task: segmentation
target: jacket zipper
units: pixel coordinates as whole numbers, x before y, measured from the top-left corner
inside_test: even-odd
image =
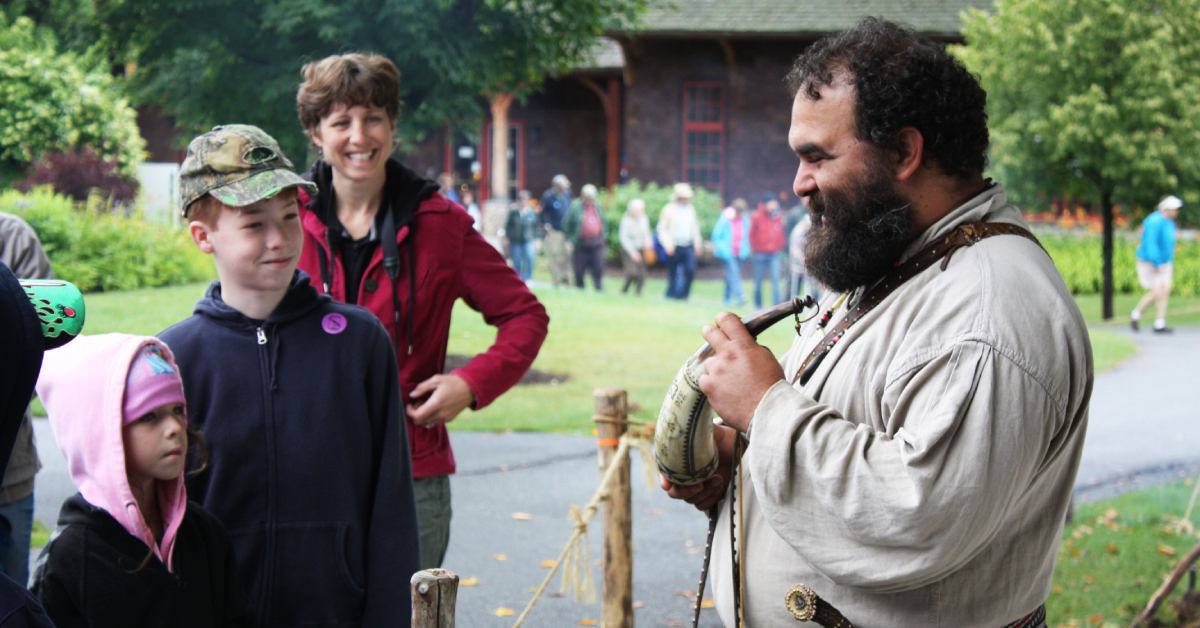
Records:
[[[270,593],[274,588],[274,583],[276,560],[276,493],[277,471],[276,467],[274,417],[271,386],[272,366],[265,324],[255,328],[263,399],[266,444],[267,482],[267,511],[265,533],[265,575],[261,595],[259,616],[268,626],[273,620],[274,610]]]

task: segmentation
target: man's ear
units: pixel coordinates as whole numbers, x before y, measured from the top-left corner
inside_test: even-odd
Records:
[[[904,127],[898,133],[898,152],[894,175],[897,181],[909,181],[923,162],[923,149],[924,139],[920,131],[912,127]]]
[[[214,250],[210,237],[211,230],[209,226],[202,222],[197,220],[192,220],[188,226],[188,230],[191,237],[197,248],[201,251],[207,254],[212,254]]]

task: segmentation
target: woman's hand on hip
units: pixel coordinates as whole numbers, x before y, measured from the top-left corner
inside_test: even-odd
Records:
[[[467,383],[459,375],[449,374],[439,374],[422,381],[412,391],[410,395],[412,402],[406,405],[406,414],[417,426],[431,428],[439,424],[451,421],[474,401],[474,395]]]

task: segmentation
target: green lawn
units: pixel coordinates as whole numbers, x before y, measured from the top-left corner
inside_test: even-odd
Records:
[[[482,411],[464,414],[450,426],[457,430],[490,431],[510,430],[585,433],[591,431],[592,395],[595,388],[622,388],[628,391],[634,418],[650,421],[655,416],[665,390],[678,367],[701,344],[700,329],[721,310],[722,281],[716,280],[697,281],[688,304],[663,299],[664,281],[651,278],[641,298],[618,294],[618,282],[609,276],[605,293],[539,287],[535,289],[551,315],[550,334],[534,367],[542,371],[566,375],[562,383],[519,386]],[[87,333],[119,332],[153,334],[188,315],[206,287],[203,283],[183,286],[112,293],[97,293],[87,295]],[[470,356],[486,348],[494,339],[494,330],[461,301],[456,307],[449,352]],[[1094,325],[1091,330],[1098,372],[1134,354],[1135,346],[1124,330]],[[794,334],[789,322],[780,322],[759,339],[778,354],[788,347]],[[741,315],[753,308],[742,308]]]
[[[1172,529],[1185,512],[1193,487],[1193,479],[1125,494],[1113,499],[1077,505],[1074,522],[1065,529],[1054,576],[1053,590],[1047,604],[1049,626],[1125,626],[1141,610],[1172,568],[1195,544],[1200,534],[1178,533]],[[1156,616],[1167,625],[1176,625],[1168,607],[1180,598],[1187,585],[1185,577]],[[1193,512],[1191,520],[1193,526],[1200,526],[1200,513]]]
[[[1099,324],[1124,328],[1128,325],[1129,315],[1141,296],[1140,294],[1132,295],[1114,295],[1113,307],[1114,318],[1106,323],[1102,319],[1102,300],[1099,294],[1095,295],[1078,295],[1076,300],[1089,325]],[[1173,297],[1168,302],[1167,321],[1172,326],[1200,325],[1200,297]],[[1153,304],[1141,314],[1147,328],[1154,318]]]

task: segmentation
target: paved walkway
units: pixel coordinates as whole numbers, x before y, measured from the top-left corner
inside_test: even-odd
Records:
[[[454,522],[446,566],[466,578],[477,578],[477,585],[459,589],[457,624],[464,626],[510,626],[516,616],[498,617],[493,611],[504,607],[519,613],[546,572],[540,561],[554,559],[571,533],[569,506],[586,504],[599,480],[594,440],[586,437],[527,434],[457,434],[452,435],[460,468],[453,482]],[[1086,445],[1077,484],[1079,499],[1100,498],[1144,484],[1174,479],[1182,473],[1200,473],[1200,412],[1196,408],[1195,369],[1200,359],[1200,329],[1182,329],[1172,336],[1137,335],[1140,353],[1123,365],[1097,378]],[[642,626],[687,626],[690,621],[689,601],[700,567],[706,527],[705,516],[646,485],[639,455],[633,461],[634,565],[636,620]],[[37,435],[45,467],[38,479],[36,518],[52,526],[60,502],[73,491],[46,421],[38,420]],[[574,626],[584,619],[599,619],[599,604],[581,605],[568,596],[545,596],[528,620],[528,626]],[[590,533],[591,574],[600,593],[601,532],[598,524]],[[720,626],[714,610],[705,610],[702,626]],[[557,591],[560,580],[556,575],[549,592]]]

